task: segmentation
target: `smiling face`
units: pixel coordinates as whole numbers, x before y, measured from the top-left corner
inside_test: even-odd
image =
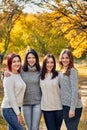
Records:
[[[64,53],[61,58],[61,60],[63,67],[68,67],[70,62],[70,59],[67,53]]]
[[[47,58],[46,66],[47,72],[47,73],[51,73],[54,66],[54,62],[53,58],[49,57],[51,58]]]
[[[36,61],[36,60],[35,56],[31,53],[29,53],[27,57],[28,64],[32,67],[35,65]]]
[[[21,62],[19,58],[20,57],[15,57],[12,59],[11,70],[13,73],[18,73],[18,69],[19,70],[21,66]]]

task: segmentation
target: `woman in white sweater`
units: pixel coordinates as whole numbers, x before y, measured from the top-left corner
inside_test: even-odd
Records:
[[[11,74],[12,75],[8,77],[4,77],[3,83],[4,91],[4,96],[1,106],[2,110],[2,114],[5,120],[7,121],[8,125],[8,130],[24,130],[21,124],[22,122],[21,111],[21,107],[23,103],[23,99],[26,86],[20,75],[21,61],[21,59],[19,55],[13,54],[11,55],[9,55],[7,59],[7,63],[8,69]]]
[[[54,56],[50,54],[46,55],[43,62],[41,75],[40,84],[41,89],[42,93],[41,104],[41,108],[43,112],[44,117],[46,125],[48,130],[60,130],[63,118],[63,114],[61,102],[60,97],[60,89],[58,85],[58,72],[54,69],[56,68],[56,64]]]

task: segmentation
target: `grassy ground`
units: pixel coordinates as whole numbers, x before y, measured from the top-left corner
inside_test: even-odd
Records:
[[[87,81],[87,66],[82,65],[80,64],[81,65],[76,65],[77,71],[78,69],[79,79],[79,85],[81,85],[83,81]],[[84,108],[81,120],[79,126],[79,130],[86,130],[87,128],[87,108]],[[0,130],[4,130],[8,128],[7,127],[5,120],[2,118],[1,113],[0,111]],[[0,105],[3,97],[3,89],[1,79],[0,82]],[[0,64],[0,76],[3,70],[4,72],[5,68],[5,65],[1,66]],[[41,126],[43,123],[43,117],[41,120]]]

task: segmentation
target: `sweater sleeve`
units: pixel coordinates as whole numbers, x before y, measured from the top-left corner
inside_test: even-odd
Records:
[[[7,97],[11,106],[16,114],[17,115],[21,114],[20,113],[20,112],[16,99],[15,95],[15,91],[14,86],[15,88],[14,84],[15,86],[14,78],[13,80],[12,76],[8,77],[5,77],[3,82],[5,91],[7,95]]]
[[[59,71],[58,78],[58,84],[59,88],[61,88],[60,83],[60,73]]]
[[[71,69],[70,80],[70,86],[72,91],[71,100],[71,104],[70,108],[71,110],[75,110],[77,104],[78,94],[78,77],[77,70],[73,68]]]

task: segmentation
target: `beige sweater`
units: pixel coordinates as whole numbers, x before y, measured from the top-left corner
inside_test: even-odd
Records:
[[[4,91],[4,96],[1,106],[1,108],[13,108],[13,109],[16,114],[16,115],[20,114],[19,106],[20,107],[21,107],[23,103],[23,99],[26,86],[20,75],[21,74],[14,74],[12,72],[10,77],[4,77],[3,83]]]
[[[60,97],[60,90],[58,84],[58,76],[53,79],[51,79],[52,75],[53,74],[48,74],[44,77],[46,78],[43,80],[40,79],[40,85],[42,93],[41,104],[41,109],[46,111],[61,110],[62,108]]]

